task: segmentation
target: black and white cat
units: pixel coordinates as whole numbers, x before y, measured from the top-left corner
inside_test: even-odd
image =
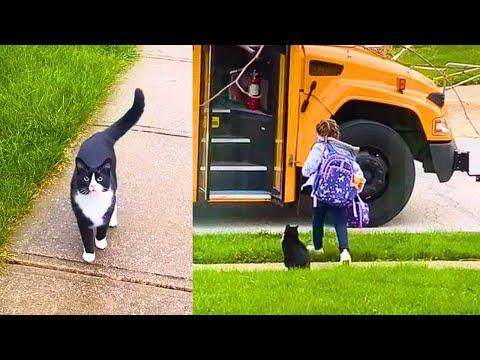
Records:
[[[294,268],[310,268],[310,259],[308,251],[305,245],[299,240],[298,229],[298,225],[293,226],[287,225],[284,232],[282,240],[282,246],[284,257],[284,263],[287,269]]]
[[[133,105],[123,117],[103,131],[95,134],[83,142],[76,157],[76,166],[72,177],[70,194],[72,207],[76,217],[82,240],[84,245],[83,260],[90,263],[95,260],[95,248],[104,249],[108,246],[106,237],[108,227],[114,227],[118,225],[117,214],[117,190],[116,159],[114,148],[116,141],[126,133],[140,118],[144,110],[144,96],[142,90],[136,89]]]

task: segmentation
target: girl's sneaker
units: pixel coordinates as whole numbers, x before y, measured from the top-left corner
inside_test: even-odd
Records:
[[[310,252],[321,254],[324,254],[324,250],[323,247],[319,249],[315,249],[314,246],[314,245],[309,244],[311,245],[307,245],[307,250]]]
[[[345,249],[341,252],[340,257],[340,262],[343,264],[348,265],[350,264],[352,260],[348,250],[346,249]]]

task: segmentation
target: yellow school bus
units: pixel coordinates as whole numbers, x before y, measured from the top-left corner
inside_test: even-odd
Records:
[[[388,222],[404,208],[410,198],[415,182],[414,160],[421,161],[425,172],[436,173],[440,182],[448,181],[455,170],[468,171],[468,154],[458,154],[448,123],[448,114],[443,91],[424,75],[399,64],[387,57],[361,46],[267,45],[245,73],[249,74],[254,68],[260,75],[260,108],[250,110],[231,88],[211,101],[207,101],[233,79],[240,69],[253,58],[252,49],[258,51],[258,47],[228,45],[195,45],[193,57],[193,170],[193,202],[220,203],[275,202],[279,204],[292,204],[300,197],[299,188],[302,183],[301,168],[316,138],[315,126],[321,119],[334,118],[340,126],[342,140],[362,148],[357,158],[367,180],[361,197],[370,204],[371,226],[378,226]]]

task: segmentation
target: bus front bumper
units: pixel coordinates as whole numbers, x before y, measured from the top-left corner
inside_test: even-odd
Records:
[[[435,172],[440,182],[448,182],[455,171],[467,172],[471,176],[475,176],[479,182],[480,180],[480,156],[475,156],[470,152],[460,151],[457,147],[454,141],[452,141],[445,143],[433,143],[429,144],[432,161]]]

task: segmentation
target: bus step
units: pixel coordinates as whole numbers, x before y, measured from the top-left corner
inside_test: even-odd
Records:
[[[235,162],[221,161],[216,162],[212,162],[210,166],[210,171],[260,171],[267,172],[267,166],[256,164],[245,162]]]
[[[211,139],[211,143],[220,144],[240,144],[238,143],[249,144],[251,142],[249,138],[239,137],[221,136],[223,137],[212,137]]]
[[[269,192],[260,190],[216,190],[209,192],[209,199],[212,200],[251,200],[255,199],[260,200],[271,200],[271,195]]]

